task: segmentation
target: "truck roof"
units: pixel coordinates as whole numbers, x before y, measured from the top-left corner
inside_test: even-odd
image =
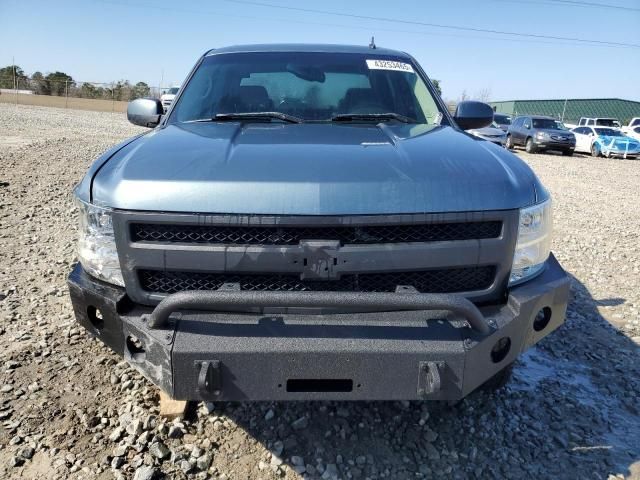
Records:
[[[272,52],[319,52],[342,53],[357,53],[366,54],[374,56],[383,55],[390,55],[411,58],[407,53],[395,50],[376,47],[375,49],[361,45],[314,44],[255,44],[251,45],[240,45],[224,47],[217,49],[212,49],[205,53],[205,56],[209,56],[224,53]]]

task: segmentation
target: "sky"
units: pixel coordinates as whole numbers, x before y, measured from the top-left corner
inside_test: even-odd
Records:
[[[414,56],[430,77],[440,80],[444,99],[459,99],[464,91],[470,97],[488,96],[491,100],[613,97],[640,100],[640,0],[384,0],[324,0],[320,2],[283,0],[200,0],[184,1],[152,0],[72,0],[66,1],[0,0],[0,67],[12,64],[12,58],[26,73],[63,71],[78,81],[108,82],[127,79],[133,83],[143,81],[152,86],[180,84],[200,55],[210,48],[251,43],[331,43],[368,45],[372,34],[378,46],[406,51]],[[527,37],[448,28],[444,26],[627,44],[636,46],[619,46],[535,37]],[[344,15],[294,10],[298,8],[337,13]]]

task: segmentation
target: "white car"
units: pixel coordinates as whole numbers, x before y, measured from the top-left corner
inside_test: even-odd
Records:
[[[626,135],[637,140],[640,140],[640,124],[637,124],[639,125],[631,128],[627,128]]]
[[[627,125],[622,127],[622,131],[626,134],[628,135],[632,132],[638,127],[640,127],[640,117],[633,117]],[[633,135],[629,135],[632,136],[633,138]]]
[[[490,126],[477,129],[468,130],[468,133],[496,144],[505,147],[507,133],[503,131],[499,124],[492,122]]]
[[[168,89],[165,93],[161,95],[160,99],[162,104],[165,111],[166,112],[172,103],[176,96],[180,88],[179,86],[175,86]]]
[[[618,129],[610,127],[602,127],[580,126],[572,130],[576,138],[576,142],[575,151],[589,153],[596,158],[602,155],[608,157],[635,158],[640,155],[640,141],[625,135]]]

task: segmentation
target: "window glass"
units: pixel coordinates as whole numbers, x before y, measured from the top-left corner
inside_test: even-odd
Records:
[[[531,121],[533,122],[533,126],[534,128],[543,129],[557,129],[556,121],[552,119],[539,118],[535,118]]]
[[[596,128],[594,129],[598,135],[611,136],[623,136],[621,132],[617,130],[610,128]]]
[[[509,125],[513,122],[511,122],[511,117],[508,116],[503,114],[499,114],[495,113],[494,116],[494,121],[499,124],[502,125]]]
[[[408,117],[418,123],[435,123],[440,113],[436,102],[423,80],[406,58],[392,58],[372,57],[366,54],[315,52],[264,52],[260,53],[234,53],[214,55],[205,58],[184,89],[169,121],[179,122],[213,118],[216,114],[227,113],[279,112],[295,116],[307,121],[327,121],[338,114],[368,114],[395,113]]]

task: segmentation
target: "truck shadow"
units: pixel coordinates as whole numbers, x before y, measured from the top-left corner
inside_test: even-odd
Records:
[[[523,355],[516,364],[513,379],[506,387],[494,393],[476,392],[457,404],[414,402],[315,402],[219,403],[216,408],[277,456],[274,460],[267,459],[259,466],[267,474],[287,466],[311,478],[428,478],[437,474],[452,478],[607,478],[610,474],[634,478],[640,471],[640,348],[628,337],[609,323],[597,310],[625,303],[623,298],[594,299],[582,283],[572,276],[572,296],[565,325]]]

